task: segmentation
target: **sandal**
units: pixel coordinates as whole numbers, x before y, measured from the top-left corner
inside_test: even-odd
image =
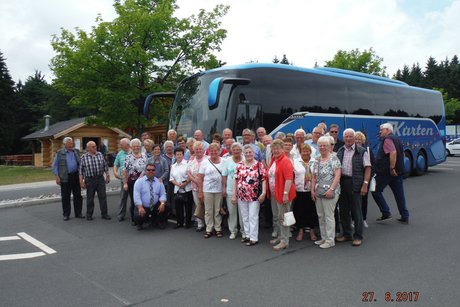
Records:
[[[212,232],[207,232],[204,234],[204,238],[207,239],[211,237],[213,235]]]
[[[257,241],[252,241],[252,240],[248,242],[244,245],[249,246],[253,246],[257,244],[259,242]]]
[[[223,233],[220,231],[216,231],[216,237],[218,238],[222,238],[223,237]]]
[[[302,229],[300,229],[297,236],[296,236],[295,240],[298,241],[302,241],[304,238],[304,230]]]
[[[318,239],[313,228],[312,230],[311,228],[310,233],[310,240],[313,241],[317,241]]]

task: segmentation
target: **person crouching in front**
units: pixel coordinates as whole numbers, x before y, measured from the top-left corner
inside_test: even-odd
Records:
[[[152,162],[147,162],[145,169],[145,175],[137,180],[134,185],[134,201],[136,206],[134,212],[134,217],[138,230],[142,230],[144,223],[148,222],[152,224],[157,221],[159,228],[164,229],[165,227],[167,215],[166,214],[166,193],[165,188],[158,178],[155,177],[155,164]]]

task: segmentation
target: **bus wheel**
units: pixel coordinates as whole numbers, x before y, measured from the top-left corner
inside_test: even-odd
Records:
[[[409,177],[412,171],[412,165],[413,165],[412,161],[412,157],[410,152],[406,151],[404,153],[404,169],[403,178],[405,179]]]
[[[417,155],[416,162],[414,170],[414,174],[418,176],[423,175],[427,170],[427,162],[426,155],[424,151],[419,151]]]
[[[452,156],[451,152],[447,149],[446,150],[446,156]]]

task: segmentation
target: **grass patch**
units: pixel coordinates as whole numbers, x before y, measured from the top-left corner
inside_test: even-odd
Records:
[[[41,168],[26,166],[6,166],[0,165],[0,185],[14,184],[31,182],[44,181],[54,180],[55,178],[50,168]]]

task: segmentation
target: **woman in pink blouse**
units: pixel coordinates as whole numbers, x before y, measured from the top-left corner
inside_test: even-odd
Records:
[[[249,143],[243,147],[243,149],[245,160],[241,162],[236,166],[235,173],[235,177],[234,192],[232,198],[232,203],[238,203],[242,216],[245,234],[249,236],[240,240],[248,246],[252,246],[258,243],[259,214],[260,204],[264,201],[266,193],[266,188],[264,183],[264,179],[266,175],[265,169],[262,163],[254,159],[254,152],[253,148]],[[259,196],[258,190],[261,192]]]

